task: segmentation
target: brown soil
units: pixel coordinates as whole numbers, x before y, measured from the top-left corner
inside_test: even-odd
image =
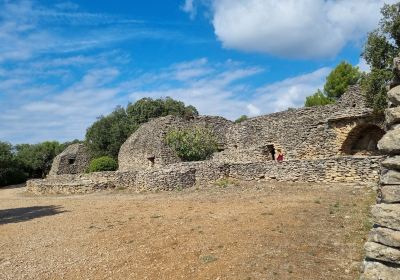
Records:
[[[357,279],[362,258],[363,244],[369,228],[368,215],[368,206],[373,204],[374,192],[368,188],[349,185],[330,185],[278,183],[240,183],[240,186],[220,187],[216,186],[172,192],[136,194],[118,191],[81,196],[34,196],[25,193],[25,188],[0,189],[0,279],[207,279]]]

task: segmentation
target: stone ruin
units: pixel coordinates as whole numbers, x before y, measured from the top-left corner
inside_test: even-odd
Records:
[[[66,148],[63,152],[54,158],[52,166],[48,176],[53,176],[65,174],[77,174],[85,172],[89,164],[89,156],[86,147],[82,144],[72,144]]]
[[[377,115],[365,105],[358,86],[352,86],[336,104],[296,109],[289,109],[285,111],[248,119],[240,123],[234,123],[221,117],[201,116],[189,118],[170,116],[154,119],[142,125],[122,146],[119,153],[119,171],[84,174],[88,161],[88,157],[83,145],[72,145],[55,159],[50,175],[44,180],[28,180],[28,190],[38,193],[84,193],[107,188],[129,188],[133,190],[160,190],[191,187],[196,184],[207,184],[226,177],[230,177],[242,180],[263,180],[321,182],[356,182],[373,184],[379,182],[380,162],[384,159],[377,148],[377,143],[385,133],[384,115]],[[218,142],[218,151],[208,160],[196,162],[183,162],[166,143],[165,136],[170,129],[196,127],[207,127],[213,132]],[[285,161],[279,164],[274,160],[276,149],[283,149]]]
[[[389,107],[385,113],[385,120],[388,131],[378,143],[378,147],[383,153],[388,155],[388,158],[382,162],[382,169],[378,193],[377,204],[372,209],[372,215],[374,224],[373,228],[370,232],[368,240],[365,245],[365,249],[366,257],[363,266],[362,280],[387,280],[400,279],[400,58],[394,58],[394,75],[395,77],[389,87],[388,97]]]

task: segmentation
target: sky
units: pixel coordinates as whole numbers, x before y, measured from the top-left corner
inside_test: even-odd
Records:
[[[303,106],[305,97],[323,87],[327,74],[344,59],[368,72],[368,67],[360,56],[367,34],[378,26],[380,10],[384,3],[393,3],[398,1],[366,0],[160,0],[133,1],[119,0],[75,0],[70,1],[44,0],[0,0],[0,107],[0,140],[14,143],[36,143],[48,140],[65,141],[84,138],[86,130],[99,116],[108,114],[118,105],[124,106],[144,97],[156,98],[169,96],[194,106],[204,115],[220,115],[232,120],[242,115],[255,116]]]

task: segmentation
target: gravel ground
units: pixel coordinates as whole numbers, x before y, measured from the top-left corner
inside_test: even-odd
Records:
[[[226,187],[211,186],[171,192],[133,194],[126,191],[105,192],[81,196],[34,196],[26,193],[24,187],[0,188],[0,279],[167,279],[356,279],[363,256],[363,245],[369,228],[368,207],[374,203],[375,194],[370,188],[343,184],[332,185],[258,182],[260,183],[239,183]]]

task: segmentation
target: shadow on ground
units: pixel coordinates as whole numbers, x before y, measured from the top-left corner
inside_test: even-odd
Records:
[[[0,225],[4,224],[24,222],[37,218],[48,216],[56,215],[67,211],[61,211],[62,207],[58,206],[50,205],[52,206],[40,206],[26,207],[0,210]]]

